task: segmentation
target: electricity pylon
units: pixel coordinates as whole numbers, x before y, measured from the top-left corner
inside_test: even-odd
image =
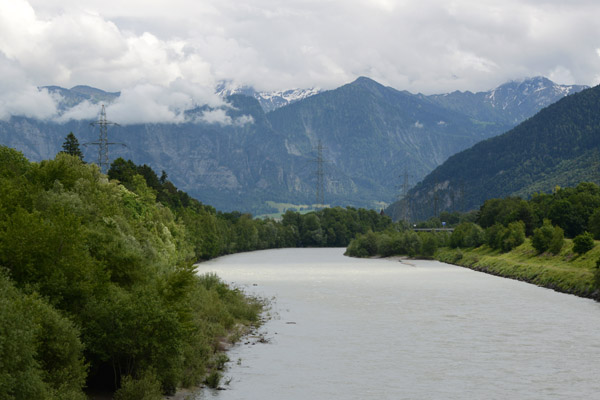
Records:
[[[105,173],[108,171],[109,163],[109,159],[108,150],[110,145],[119,145],[126,146],[124,143],[108,142],[108,125],[120,126],[118,124],[107,120],[105,108],[104,104],[102,104],[100,119],[90,124],[90,125],[99,127],[99,137],[98,141],[86,143],[84,145],[98,145],[98,160],[97,164],[100,168],[101,172]]]

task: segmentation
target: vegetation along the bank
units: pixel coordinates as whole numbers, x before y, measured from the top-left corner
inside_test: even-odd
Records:
[[[457,224],[452,233],[414,232],[407,227],[397,226],[395,230],[360,235],[349,244],[347,255],[361,257],[403,255],[432,258],[498,275],[526,281],[563,292],[599,299],[600,295],[600,248],[595,241],[600,239],[600,188],[592,183],[582,183],[572,188],[556,188],[552,194],[538,193],[529,200],[514,197],[487,200],[477,213],[463,216],[463,221]],[[441,228],[441,221],[433,217],[428,225]],[[445,213],[444,218],[448,219],[453,214]],[[454,224],[460,220],[453,218]]]
[[[53,160],[30,164],[19,152],[0,146],[0,337],[0,399],[85,399],[84,387],[117,390],[117,398],[135,398],[124,393],[143,392],[147,398],[174,391],[176,387],[200,384],[214,361],[217,339],[239,326],[259,323],[260,301],[244,297],[240,291],[228,287],[213,275],[198,276],[193,266],[198,244],[184,217],[156,200],[157,194],[140,175],[132,177],[130,189],[106,178],[96,166],[84,164],[76,155],[60,154]],[[199,220],[204,212],[201,207],[188,212]]]
[[[96,166],[85,164],[71,147],[78,148],[71,138],[72,145],[52,159],[32,164],[19,152],[0,145],[0,334],[0,399],[85,399],[85,390],[113,389],[117,399],[157,398],[180,387],[196,385],[206,379],[208,384],[216,384],[223,357],[216,353],[220,338],[242,327],[259,323],[261,301],[245,297],[238,289],[228,287],[213,275],[197,276],[193,262],[224,254],[265,248],[307,246],[346,246],[356,234],[383,230],[391,225],[391,220],[373,211],[350,208],[326,209],[303,215],[288,210],[280,221],[255,219],[239,212],[222,213],[192,198],[174,186],[163,171],[160,177],[149,167],[121,159],[115,160],[106,176]]]

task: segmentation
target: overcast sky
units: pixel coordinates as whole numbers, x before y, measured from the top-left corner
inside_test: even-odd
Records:
[[[183,110],[202,104],[220,105],[213,88],[218,81],[227,80],[265,90],[318,87],[330,90],[364,75],[397,89],[430,94],[461,90],[481,91],[491,89],[509,80],[542,75],[558,83],[596,85],[600,83],[600,0],[193,0],[0,0],[0,120],[16,114],[48,119],[56,113],[56,101],[47,92],[37,90],[38,86],[57,85],[68,88],[81,84],[123,93],[118,105],[113,106],[112,114],[131,122],[179,121]],[[96,112],[83,106],[71,112],[73,117],[86,117]]]

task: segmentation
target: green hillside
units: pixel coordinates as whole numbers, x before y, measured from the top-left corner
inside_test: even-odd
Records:
[[[486,199],[518,195],[525,197],[541,191],[550,192],[557,186],[573,186],[582,181],[599,182],[600,149],[600,85],[566,97],[545,109],[506,133],[479,143],[470,148],[451,157],[411,190],[408,197],[412,217],[418,219],[426,218],[441,210],[467,210],[479,207]],[[399,218],[403,204],[399,202],[388,208],[389,214]]]

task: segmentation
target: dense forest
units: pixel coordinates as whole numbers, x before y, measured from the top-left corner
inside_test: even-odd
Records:
[[[199,276],[195,274],[194,262],[224,254],[267,248],[294,246],[346,246],[355,234],[387,229],[392,220],[373,211],[336,208],[305,214],[287,211],[281,221],[253,219],[249,214],[219,212],[197,201],[175,187],[164,172],[159,177],[150,167],[117,158],[106,176],[94,165],[85,164],[78,155],[59,153],[54,160],[31,163],[18,151],[0,146],[0,278],[0,399],[85,399],[84,388],[113,388],[116,398],[160,398],[160,393],[172,393],[176,388],[201,383],[209,371],[222,362],[215,351],[218,340],[239,326],[259,323],[260,300],[247,298],[237,289],[228,287],[214,275]]]

